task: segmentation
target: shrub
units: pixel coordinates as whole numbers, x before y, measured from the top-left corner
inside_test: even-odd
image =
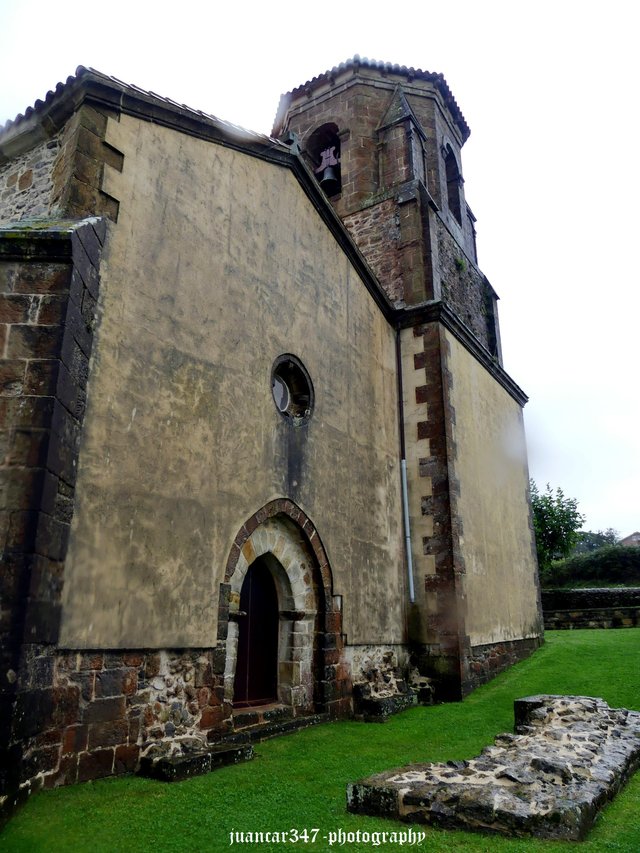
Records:
[[[555,562],[541,572],[541,584],[546,587],[567,586],[587,583],[597,586],[603,584],[621,584],[629,586],[640,585],[640,548],[609,545],[592,552],[578,555],[562,561]]]

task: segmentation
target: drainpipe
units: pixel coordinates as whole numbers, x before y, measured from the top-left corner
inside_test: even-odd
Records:
[[[409,598],[410,603],[415,603],[415,595],[413,569],[410,521],[408,499],[406,453],[404,425],[404,413],[400,330],[399,326],[396,330],[396,352],[399,424],[401,468],[402,497],[406,555]]]

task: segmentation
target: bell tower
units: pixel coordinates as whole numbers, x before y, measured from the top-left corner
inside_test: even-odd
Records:
[[[355,57],[282,96],[272,135],[293,139],[394,306],[398,340],[398,370],[402,392],[402,457],[408,500],[410,569],[408,639],[423,673],[435,677],[440,699],[457,699],[538,646],[542,633],[534,542],[532,534],[522,410],[527,398],[502,367],[496,293],[476,263],[475,218],[466,201],[460,152],[471,131],[443,75]]]
[[[495,360],[501,361],[495,292],[477,265],[474,217],[465,199],[460,152],[471,131],[442,75],[355,58],[282,96],[273,134],[296,133],[304,157],[380,281],[393,304],[404,307],[437,301],[446,304]]]

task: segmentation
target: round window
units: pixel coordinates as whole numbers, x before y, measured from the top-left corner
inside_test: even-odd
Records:
[[[286,416],[299,420],[305,420],[309,418],[313,405],[313,387],[307,371],[299,359],[292,355],[286,354],[277,358],[272,369],[271,385],[274,402],[279,412]]]

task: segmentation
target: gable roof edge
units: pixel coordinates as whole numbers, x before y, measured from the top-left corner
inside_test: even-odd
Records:
[[[346,254],[383,316],[391,323],[394,311],[393,305],[301,156],[286,144],[268,136],[247,130],[231,123],[103,74],[95,69],[78,66],[75,75],[48,92],[44,100],[40,100],[0,130],[0,166],[57,133],[75,112],[86,103],[116,114],[125,114],[230,148],[291,170],[316,211]]]

